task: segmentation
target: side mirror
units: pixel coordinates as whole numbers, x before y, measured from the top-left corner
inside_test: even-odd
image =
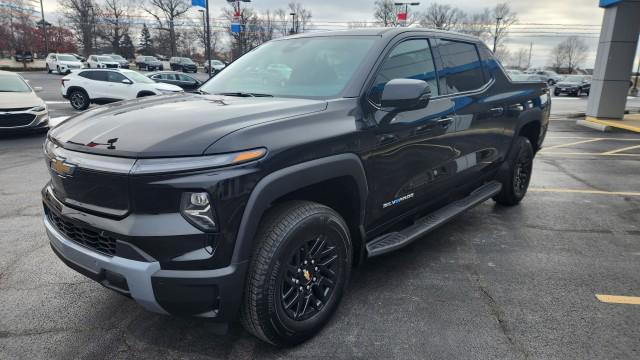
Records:
[[[132,83],[132,81],[128,79],[123,79],[122,82],[124,84],[131,85]]]
[[[427,106],[431,95],[430,87],[427,82],[422,80],[408,79],[393,79],[385,84],[381,97],[381,107],[396,112],[401,111],[416,110]]]

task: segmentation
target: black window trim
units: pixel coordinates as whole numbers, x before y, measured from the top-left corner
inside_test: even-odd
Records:
[[[434,98],[439,98],[448,97],[455,98],[461,96],[466,96],[481,93],[485,91],[495,82],[495,78],[493,78],[488,81],[485,77],[484,71],[480,71],[483,75],[484,82],[483,86],[477,89],[469,90],[462,92],[457,92],[444,95],[441,95],[437,97],[431,97]],[[482,67],[482,58],[480,55],[478,48],[479,44],[476,42],[462,40],[453,38],[449,38],[445,36],[433,36],[432,39],[440,39],[445,41],[449,41],[469,44],[474,46],[477,55]],[[441,54],[437,50],[437,54],[441,59]],[[438,67],[436,63],[436,69]]]

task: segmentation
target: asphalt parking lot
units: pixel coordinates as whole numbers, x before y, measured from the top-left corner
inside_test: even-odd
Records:
[[[536,159],[530,192],[520,206],[505,209],[490,202],[484,203],[407,248],[369,261],[355,271],[347,294],[329,325],[313,340],[292,349],[278,350],[255,339],[235,325],[226,336],[217,335],[215,326],[205,320],[164,316],[148,313],[132,301],[98,285],[66,267],[51,251],[42,224],[42,209],[39,192],[48,177],[40,151],[44,133],[0,138],[0,330],[0,359],[141,358],[200,359],[299,358],[534,359],[640,359],[640,305],[602,302],[595,295],[640,296],[640,135],[624,132],[602,133],[575,125],[575,119],[567,119],[567,113],[583,111],[587,99],[554,99],[552,125],[543,150]],[[32,73],[24,75],[33,85],[45,87],[41,95],[49,104],[53,117],[60,119],[75,113],[59,94],[59,75]],[[630,100],[630,107],[640,106],[640,100]]]

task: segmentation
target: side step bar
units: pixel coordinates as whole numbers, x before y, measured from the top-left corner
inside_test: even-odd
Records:
[[[502,187],[501,183],[495,181],[491,181],[474,190],[471,194],[464,198],[454,202],[435,211],[418,220],[412,225],[398,232],[394,232],[383,235],[367,243],[366,247],[369,258],[381,255],[396,250],[409,244],[424,235],[439,227],[463,212],[470,209],[494,196],[499,193]]]

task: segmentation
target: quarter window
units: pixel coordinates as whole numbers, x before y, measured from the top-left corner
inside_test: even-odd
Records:
[[[437,44],[443,67],[438,69],[441,88],[445,89],[448,94],[475,90],[481,88],[485,83],[482,67],[475,44],[456,41],[444,40],[439,40]]]
[[[425,39],[415,39],[405,41],[396,46],[389,54],[382,65],[380,70],[376,77],[373,87],[370,93],[370,98],[373,103],[379,104],[382,92],[386,83],[391,80],[401,78],[422,80],[427,82],[431,88],[432,94],[438,94],[437,78],[434,63],[428,41]]]

